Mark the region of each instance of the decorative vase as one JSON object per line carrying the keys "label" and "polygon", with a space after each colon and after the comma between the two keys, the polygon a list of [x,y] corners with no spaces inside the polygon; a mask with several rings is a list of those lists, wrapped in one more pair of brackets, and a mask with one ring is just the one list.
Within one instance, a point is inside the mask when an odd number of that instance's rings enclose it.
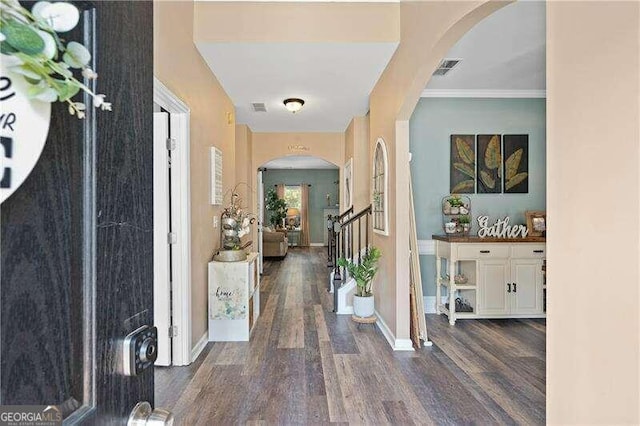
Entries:
{"label": "decorative vase", "polygon": [[225,262],[234,262],[243,261],[247,259],[247,253],[243,250],[220,250],[219,253],[214,256],[214,261]]}
{"label": "decorative vase", "polygon": [[374,302],[374,296],[360,296],[354,295],[353,304],[354,314],[355,316],[364,318],[373,316],[375,307]]}
{"label": "decorative vase", "polygon": [[458,206],[452,206],[450,210],[451,214],[455,215],[459,214],[460,210]]}

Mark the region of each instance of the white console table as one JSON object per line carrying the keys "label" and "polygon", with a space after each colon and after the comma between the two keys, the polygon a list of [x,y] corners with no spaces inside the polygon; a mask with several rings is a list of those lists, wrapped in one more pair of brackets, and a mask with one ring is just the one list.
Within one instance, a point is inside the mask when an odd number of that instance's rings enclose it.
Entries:
{"label": "white console table", "polygon": [[257,265],[258,253],[250,253],[245,261],[235,262],[223,262],[213,261],[208,264],[209,324],[209,341],[248,341],[253,327],[260,313],[260,277]]}
{"label": "white console table", "polygon": [[[540,237],[531,237],[523,239],[482,239],[478,237],[470,237],[433,235],[436,245],[436,312],[446,314],[452,326],[458,319],[475,318],[546,318],[546,286],[543,281],[542,265],[546,254],[545,239]],[[474,312],[457,312],[455,302],[457,298],[467,302]],[[454,277],[458,274],[464,274],[469,280],[464,284],[456,283]],[[443,288],[447,290],[448,308],[443,302]]]}

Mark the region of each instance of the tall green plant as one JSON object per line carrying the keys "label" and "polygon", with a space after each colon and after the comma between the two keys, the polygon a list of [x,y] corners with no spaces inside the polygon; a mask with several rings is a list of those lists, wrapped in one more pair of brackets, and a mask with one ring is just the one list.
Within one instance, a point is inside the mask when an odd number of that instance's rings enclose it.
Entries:
{"label": "tall green plant", "polygon": [[362,297],[372,296],[372,281],[375,276],[378,268],[377,264],[381,256],[381,252],[377,247],[372,247],[365,256],[364,256],[359,264],[357,264],[344,258],[340,258],[338,261],[338,265],[347,269],[351,277],[353,277],[356,281],[357,286],[356,295]]}
{"label": "tall green plant", "polygon": [[287,205],[285,200],[279,198],[275,189],[272,189],[267,192],[265,208],[270,212],[271,212],[270,221],[272,225],[276,226],[282,224],[282,220],[286,217]]}

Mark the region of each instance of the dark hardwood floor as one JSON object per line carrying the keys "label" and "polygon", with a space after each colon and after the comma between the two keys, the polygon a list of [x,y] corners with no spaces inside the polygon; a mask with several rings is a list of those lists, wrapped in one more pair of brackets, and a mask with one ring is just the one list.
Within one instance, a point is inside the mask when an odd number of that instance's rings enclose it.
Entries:
{"label": "dark hardwood floor", "polygon": [[261,283],[261,315],[255,326],[250,343],[210,343],[196,363],[188,367],[156,368],[156,405],[171,409],[182,425],[253,424],[309,424],[332,423],[355,424],[545,424],[545,320],[460,320],[452,328],[443,316],[427,315],[428,334],[435,345],[412,352],[393,352],[381,332],[373,325],[356,326],[348,316],[337,316],[331,312],[331,300],[326,290],[328,275],[325,250],[319,248],[296,248],[291,250],[284,261],[267,261]]}

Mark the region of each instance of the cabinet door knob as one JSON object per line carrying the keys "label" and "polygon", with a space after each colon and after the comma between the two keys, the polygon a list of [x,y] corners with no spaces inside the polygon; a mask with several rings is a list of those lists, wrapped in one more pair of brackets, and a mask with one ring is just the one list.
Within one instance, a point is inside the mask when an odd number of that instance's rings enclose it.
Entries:
{"label": "cabinet door knob", "polygon": [[513,291],[514,293],[517,292],[517,283],[513,283]]}
{"label": "cabinet door knob", "polygon": [[490,250],[480,250],[480,254],[481,253],[485,254],[490,253]]}
{"label": "cabinet door knob", "polygon": [[537,250],[533,250],[534,253],[544,253],[544,250],[539,249]]}
{"label": "cabinet door knob", "polygon": [[509,293],[511,293],[511,284],[509,283],[507,283],[508,290],[506,291]]}

